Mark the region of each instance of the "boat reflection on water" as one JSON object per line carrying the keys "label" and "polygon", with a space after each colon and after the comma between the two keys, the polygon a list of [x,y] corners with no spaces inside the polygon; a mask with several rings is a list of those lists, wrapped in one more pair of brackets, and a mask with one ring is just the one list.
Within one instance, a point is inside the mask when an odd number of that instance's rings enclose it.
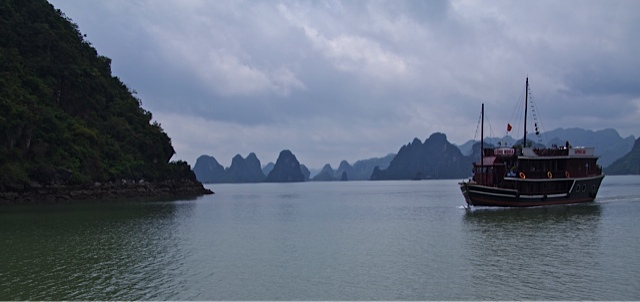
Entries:
{"label": "boat reflection on water", "polygon": [[[600,226],[602,210],[599,204],[579,204],[577,205],[550,206],[529,208],[476,208],[467,211],[463,218],[464,247],[470,269],[469,276],[477,286],[476,297],[492,299],[496,291],[509,291],[514,296],[502,296],[508,300],[562,299],[573,300],[583,296],[570,294],[580,293],[585,294],[580,282],[593,279],[602,268],[602,264],[596,260],[604,247]],[[563,288],[563,293],[549,293],[545,288]],[[495,290],[483,292],[487,289]]]}
{"label": "boat reflection on water", "polygon": [[564,205],[550,206],[545,206],[529,208],[506,208],[478,207],[467,210],[464,217],[465,225],[478,228],[504,226],[515,227],[512,223],[518,223],[521,227],[534,226],[538,228],[543,227],[551,227],[558,224],[573,224],[579,221],[589,224],[597,223],[601,214],[601,206],[596,203],[591,204]]}
{"label": "boat reflection on water", "polygon": [[484,236],[486,241],[491,241],[503,239],[518,240],[525,238],[535,238],[540,241],[549,242],[562,242],[574,237],[591,237],[596,236],[602,210],[600,204],[577,204],[573,205],[546,206],[530,208],[501,208],[483,207],[465,211],[463,228],[466,234],[474,234],[474,236]]}

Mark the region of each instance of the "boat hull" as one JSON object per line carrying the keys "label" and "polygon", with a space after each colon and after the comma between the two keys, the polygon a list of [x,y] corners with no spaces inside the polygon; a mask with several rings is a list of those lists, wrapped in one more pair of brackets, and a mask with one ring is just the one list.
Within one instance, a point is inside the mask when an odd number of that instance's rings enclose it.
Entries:
{"label": "boat hull", "polygon": [[[487,206],[510,207],[526,207],[550,205],[582,203],[594,201],[604,176],[599,174],[598,176],[573,179],[573,185],[565,192],[550,194],[539,193],[527,194],[521,194],[517,190],[479,185],[472,182],[460,182],[460,188],[465,198],[466,202],[469,206]],[[542,182],[549,180],[540,180]]]}

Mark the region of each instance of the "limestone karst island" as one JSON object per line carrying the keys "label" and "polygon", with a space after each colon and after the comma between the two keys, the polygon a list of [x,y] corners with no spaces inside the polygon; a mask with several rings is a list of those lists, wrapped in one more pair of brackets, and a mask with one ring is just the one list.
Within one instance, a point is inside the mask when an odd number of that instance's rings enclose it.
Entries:
{"label": "limestone karst island", "polygon": [[197,180],[189,165],[184,161],[169,162],[175,152],[170,139],[158,123],[153,121],[152,113],[142,108],[141,102],[129,87],[111,73],[111,60],[98,54],[72,21],[45,0],[0,1],[0,119],[0,203],[14,203],[132,197],[184,197],[212,193]]}

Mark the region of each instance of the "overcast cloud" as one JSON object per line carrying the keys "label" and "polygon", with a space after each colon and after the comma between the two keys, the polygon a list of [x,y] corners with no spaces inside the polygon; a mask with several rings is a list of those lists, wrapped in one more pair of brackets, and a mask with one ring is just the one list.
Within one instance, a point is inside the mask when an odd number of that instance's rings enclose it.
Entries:
{"label": "overcast cloud", "polygon": [[504,135],[524,86],[525,78],[529,78],[542,130],[552,130],[558,127],[579,127],[595,130],[614,128],[624,137],[640,133],[640,1],[221,1],[49,0],[75,22],[100,54],[112,58],[112,72],[139,95],[145,109],[149,110],[169,135],[177,152],[173,159],[183,159],[193,165],[198,155],[209,154],[227,167],[234,155],[255,152],[263,164],[275,160],[282,149],[290,149],[302,163],[317,169],[327,162],[336,167],[343,158],[352,163],[359,159],[384,156],[417,137],[423,140],[434,132],[445,132],[450,142],[461,144],[474,137],[481,103],[485,103],[487,119],[495,136]]}

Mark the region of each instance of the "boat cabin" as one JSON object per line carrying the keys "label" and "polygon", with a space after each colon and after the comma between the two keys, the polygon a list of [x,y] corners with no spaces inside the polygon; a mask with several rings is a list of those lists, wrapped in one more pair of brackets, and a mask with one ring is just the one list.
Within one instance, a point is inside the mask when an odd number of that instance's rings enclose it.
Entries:
{"label": "boat cabin", "polygon": [[600,175],[603,169],[596,163],[598,157],[594,155],[594,148],[575,147],[563,148],[546,148],[542,149],[532,148],[485,148],[482,162],[473,163],[473,180],[480,185],[504,187],[504,180],[562,179],[579,178]]}

